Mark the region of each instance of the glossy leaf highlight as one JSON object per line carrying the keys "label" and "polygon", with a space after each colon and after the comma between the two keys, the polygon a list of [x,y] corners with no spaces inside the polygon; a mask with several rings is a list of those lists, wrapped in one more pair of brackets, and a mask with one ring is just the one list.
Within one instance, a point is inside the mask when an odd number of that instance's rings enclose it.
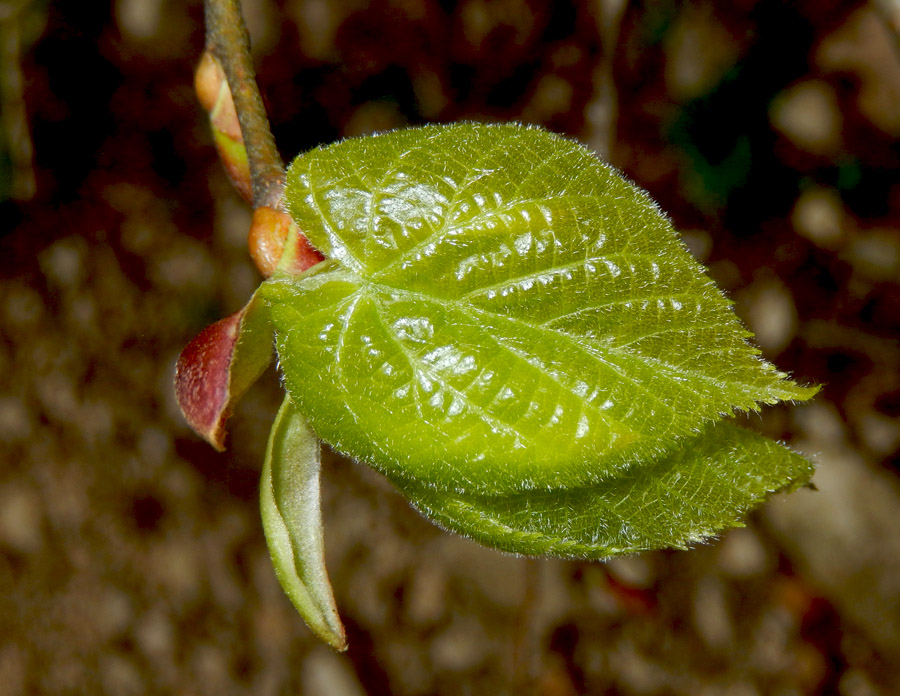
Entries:
{"label": "glossy leaf highlight", "polygon": [[302,155],[290,168],[286,196],[293,218],[328,261],[295,278],[277,274],[262,287],[276,331],[277,347],[288,393],[319,435],[341,451],[371,464],[395,480],[466,495],[506,495],[532,490],[589,487],[620,475],[667,452],[677,438],[689,437],[725,415],[783,399],[808,399],[816,390],[797,386],[760,358],[725,300],[649,197],[577,143],[535,128],[512,125],[461,124],[425,127],[343,142]]}

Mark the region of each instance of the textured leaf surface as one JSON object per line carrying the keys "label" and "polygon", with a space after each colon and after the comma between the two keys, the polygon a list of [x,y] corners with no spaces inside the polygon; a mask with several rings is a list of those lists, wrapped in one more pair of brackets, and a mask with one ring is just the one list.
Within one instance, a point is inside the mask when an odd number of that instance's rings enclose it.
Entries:
{"label": "textured leaf surface", "polygon": [[261,289],[270,306],[287,390],[320,436],[343,452],[369,463],[395,479],[468,494],[589,486],[614,476],[667,450],[675,438],[694,434],[721,415],[784,399],[806,399],[816,391],[796,386],[758,357],[728,305],[649,198],[579,145],[539,129],[510,125],[460,124],[407,130],[341,143],[300,156],[289,170],[287,195],[294,220],[329,260],[297,278],[276,275]]}
{"label": "textured leaf surface", "polygon": [[302,415],[297,412],[286,397],[277,416],[271,432],[261,481],[260,498],[263,526],[276,574],[282,587],[298,611],[315,634],[338,650],[346,649],[346,638],[337,610],[324,563],[323,529],[320,510],[320,443]]}
{"label": "textured leaf surface", "polygon": [[423,513],[445,527],[490,546],[515,553],[582,558],[598,558],[664,547],[682,548],[702,541],[728,527],[739,525],[737,520],[772,492],[808,482],[813,467],[805,458],[761,436],[726,423],[719,423],[709,426],[701,435],[685,439],[673,452],[591,487],[549,491],[533,491],[491,496],[466,495],[398,482],[398,486]]}

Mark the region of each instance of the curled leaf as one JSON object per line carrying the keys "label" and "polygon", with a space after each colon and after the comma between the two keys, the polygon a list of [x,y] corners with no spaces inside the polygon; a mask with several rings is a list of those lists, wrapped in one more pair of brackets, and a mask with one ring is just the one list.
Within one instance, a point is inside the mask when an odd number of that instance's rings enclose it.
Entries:
{"label": "curled leaf", "polygon": [[225,425],[236,402],[259,377],[271,361],[273,348],[272,329],[265,304],[255,294],[244,308],[202,330],[183,350],[176,364],[175,381],[176,398],[185,418],[194,431],[220,451],[224,449]]}
{"label": "curled leaf", "polygon": [[271,432],[262,475],[260,499],[263,526],[278,580],[295,607],[315,634],[337,650],[344,650],[347,646],[344,630],[339,617],[324,562],[323,528],[321,519],[319,482],[320,468],[320,444],[303,416],[293,408],[287,397],[283,402]]}

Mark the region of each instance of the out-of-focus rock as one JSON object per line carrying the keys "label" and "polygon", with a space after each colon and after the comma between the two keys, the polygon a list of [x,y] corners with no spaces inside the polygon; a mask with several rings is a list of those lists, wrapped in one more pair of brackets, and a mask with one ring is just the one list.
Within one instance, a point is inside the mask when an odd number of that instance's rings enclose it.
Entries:
{"label": "out-of-focus rock", "polygon": [[324,647],[319,647],[310,652],[302,664],[302,694],[328,694],[334,696],[364,696],[365,692],[359,683],[354,674],[352,665],[346,656],[338,655]]}
{"label": "out-of-focus rock", "polygon": [[743,308],[743,313],[756,338],[757,343],[767,355],[777,355],[791,342],[797,330],[797,315],[791,291],[777,278],[773,276],[761,279],[739,294],[738,300]]}
{"label": "out-of-focus rock", "polygon": [[713,13],[711,4],[698,3],[685,5],[684,10],[679,13],[673,26],[666,35],[666,52],[668,57],[665,70],[665,82],[672,96],[681,101],[687,101],[708,93],[722,78],[734,64],[739,56],[740,45]]}
{"label": "out-of-focus rock", "polygon": [[765,517],[794,561],[817,587],[887,655],[900,656],[900,537],[896,532],[900,511],[900,495],[896,481],[849,447],[826,407],[815,405],[798,410],[798,422],[809,438],[794,444],[815,457],[817,468],[813,481],[818,490],[777,497],[765,507]]}
{"label": "out-of-focus rock", "polygon": [[867,5],[855,12],[850,18],[822,40],[815,53],[815,60],[824,69],[838,71],[850,71],[856,74],[860,81],[858,104],[860,111],[877,127],[887,133],[895,136],[900,135],[900,110],[896,107],[900,100],[900,62],[893,38],[881,18]]}
{"label": "out-of-focus rock", "polygon": [[839,194],[833,189],[816,186],[804,190],[797,200],[791,213],[791,222],[797,233],[821,247],[828,249],[837,249],[841,244],[845,235],[845,213]]}
{"label": "out-of-focus rock", "polygon": [[842,142],[841,134],[843,121],[835,93],[829,84],[821,80],[811,79],[797,83],[780,94],[773,102],[770,108],[770,119],[774,127],[791,141],[798,148],[817,155],[834,155],[840,150]]}

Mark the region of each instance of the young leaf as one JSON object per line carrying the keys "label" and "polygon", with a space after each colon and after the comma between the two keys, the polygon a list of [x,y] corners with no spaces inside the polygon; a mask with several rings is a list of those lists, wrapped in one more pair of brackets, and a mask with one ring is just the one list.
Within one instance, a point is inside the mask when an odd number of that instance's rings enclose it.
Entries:
{"label": "young leaf", "polygon": [[277,274],[260,289],[270,306],[287,391],[321,438],[397,480],[466,495],[508,495],[526,490],[590,487],[628,470],[635,478],[675,441],[734,411],[786,399],[808,399],[816,390],[797,386],[760,358],[725,300],[652,201],[581,145],[536,128],[513,125],[459,124],[418,128],[340,143],[304,154],[289,168],[286,198],[295,221],[329,260],[296,278]]}
{"label": "young leaf", "polygon": [[657,548],[684,548],[740,523],[736,521],[771,493],[787,487],[794,488],[808,481],[814,468],[805,458],[755,433],[722,422],[708,426],[702,434],[682,440],[673,451],[588,487],[547,491],[526,491],[503,495],[465,495],[397,481],[399,487],[417,508],[437,523],[494,548],[521,554],[595,559]]}
{"label": "young leaf", "polygon": [[337,612],[332,590],[324,564],[323,526],[321,521],[319,484],[320,464],[320,443],[302,415],[293,408],[289,398],[284,399],[271,432],[262,475],[260,498],[264,530],[278,580],[295,607],[315,634],[337,650],[344,650],[347,646],[344,630]]}
{"label": "young leaf", "polygon": [[224,449],[225,425],[235,404],[252,384],[257,380],[271,361],[273,350],[273,334],[266,307],[256,294],[241,310],[205,328],[183,350],[176,364],[175,391],[179,407],[193,430],[220,451]]}

